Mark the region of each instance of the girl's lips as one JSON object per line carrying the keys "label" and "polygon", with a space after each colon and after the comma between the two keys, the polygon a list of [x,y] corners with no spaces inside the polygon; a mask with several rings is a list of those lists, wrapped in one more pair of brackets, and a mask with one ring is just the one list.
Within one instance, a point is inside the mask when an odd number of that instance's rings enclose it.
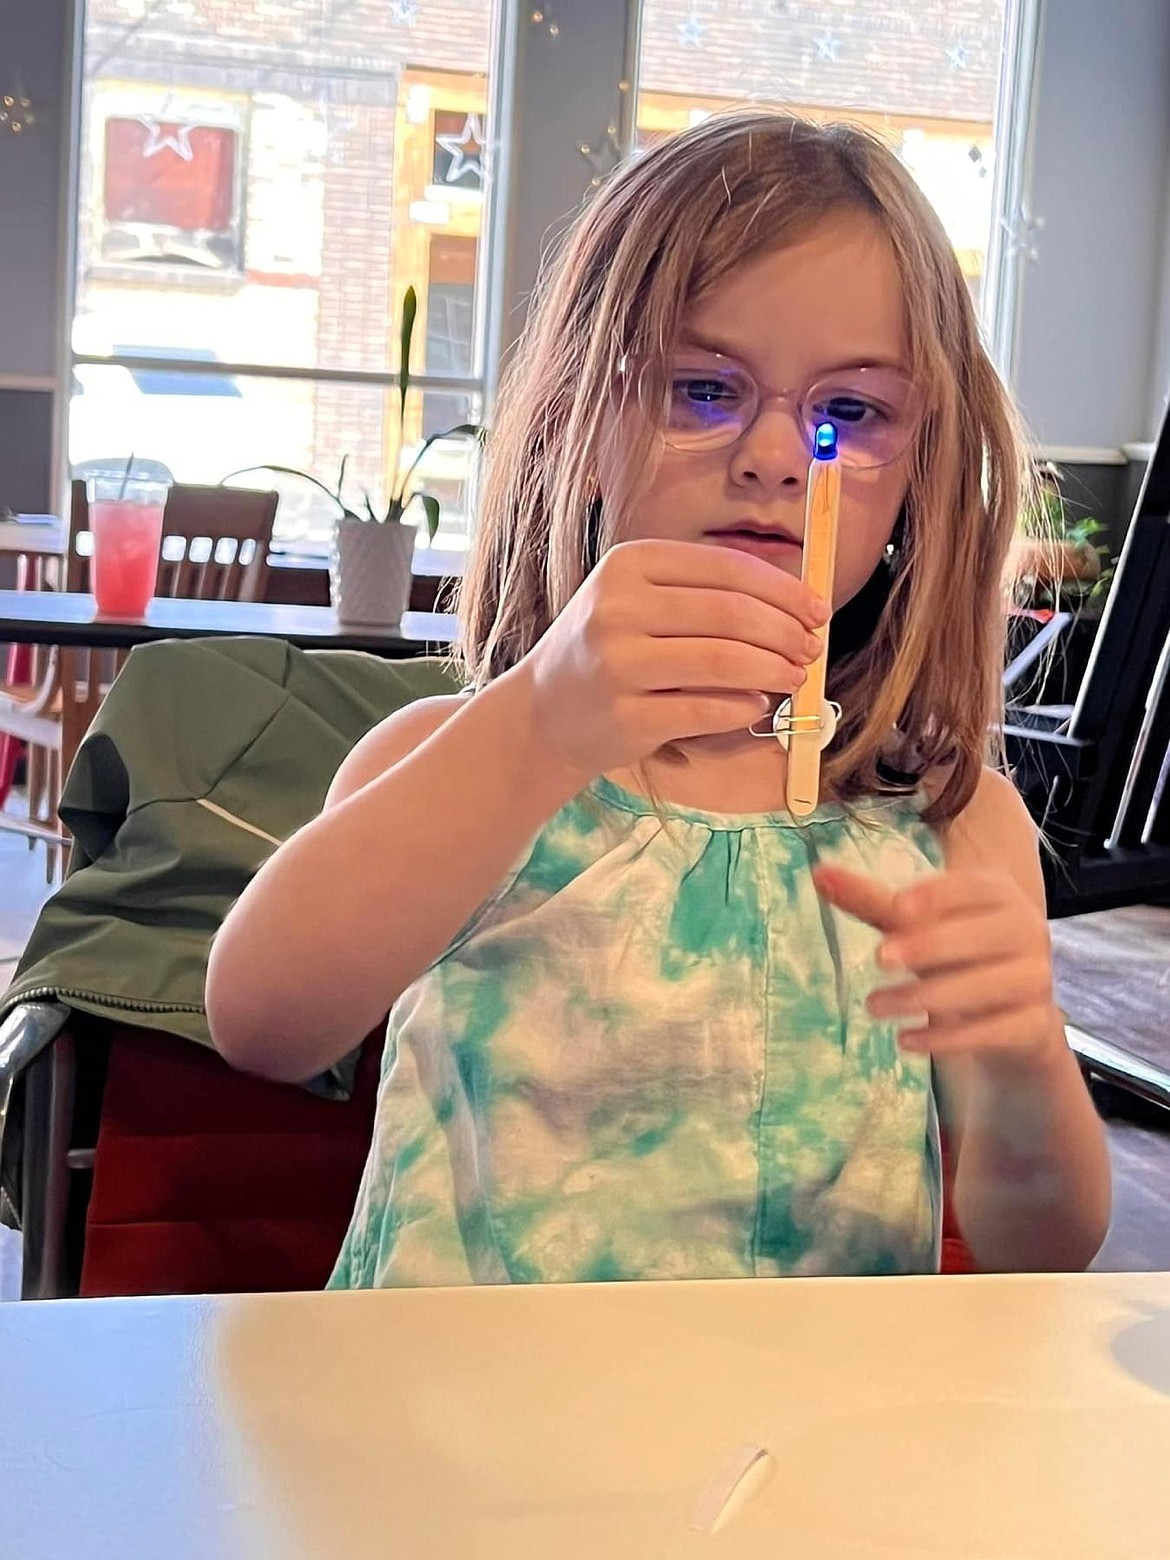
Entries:
{"label": "girl's lips", "polygon": [[802,544],[778,532],[773,533],[734,530],[709,533],[710,539],[719,545],[734,548],[768,561],[776,562],[793,557],[799,557],[802,553]]}

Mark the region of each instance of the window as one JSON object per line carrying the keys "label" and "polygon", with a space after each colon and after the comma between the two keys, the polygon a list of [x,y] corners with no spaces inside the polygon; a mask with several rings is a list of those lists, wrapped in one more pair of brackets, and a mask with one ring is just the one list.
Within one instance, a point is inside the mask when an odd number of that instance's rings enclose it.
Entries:
{"label": "window", "polygon": [[[975,297],[989,296],[989,237],[1005,182],[996,147],[1018,144],[994,125],[1005,22],[1030,11],[1036,0],[921,0],[913,6],[877,0],[643,0],[636,60],[627,0],[553,0],[542,6],[475,0],[85,0],[83,108],[77,201],[77,274],[70,454],[74,463],[151,458],[181,480],[213,482],[240,466],[279,462],[331,483],[345,455],[354,489],[382,493],[422,441],[476,415],[522,320],[541,249],[631,140],[641,147],[732,102],[773,101],[817,117],[858,119],[889,139],[939,211]],[[452,498],[439,541],[454,552],[467,544],[468,441],[438,444],[427,479]],[[422,377],[398,439],[395,386],[402,294],[412,284],[419,298],[413,370]],[[330,507],[301,498],[281,506],[277,533],[320,546],[330,537]],[[522,100],[496,99],[496,83],[515,80]],[[509,183],[501,192],[490,177],[497,149]],[[509,56],[497,73],[493,49]]]}
{"label": "window", "polygon": [[887,0],[857,0],[847,6],[800,0],[643,0],[639,93],[637,109],[638,140],[643,145],[728,105],[750,101],[786,107],[815,119],[844,118],[877,131],[895,149],[940,215],[976,301],[980,299],[992,226],[994,123],[1004,29],[1005,0],[973,0],[959,11],[947,0],[920,0],[911,7]]}
{"label": "window", "polygon": [[[477,245],[475,238],[434,236],[431,241],[426,306],[426,361],[430,372],[436,375],[465,376],[470,372],[473,350],[474,289]],[[462,399],[459,395],[441,391],[428,391],[423,397],[423,433],[425,437],[435,436],[460,421],[458,409]]]}
{"label": "window", "polygon": [[[115,344],[114,355],[123,360],[131,380],[143,395],[200,395],[238,398],[241,393],[235,379],[229,376],[208,374],[195,377],[178,369],[136,368],[133,362],[134,357],[151,357],[151,351],[138,346]],[[172,355],[179,362],[211,363],[218,361],[214,353],[198,349],[176,350]]]}
{"label": "window", "polygon": [[[492,0],[157,0],[145,7],[120,0],[87,0],[78,204],[78,267],[73,342],[76,365],[69,445],[73,465],[128,456],[155,460],[178,480],[215,482],[240,466],[274,462],[297,467],[331,484],[346,455],[355,500],[389,487],[394,459],[408,461],[422,439],[478,414],[482,382],[477,341],[476,255],[486,207],[484,159],[493,17]],[[458,439],[428,455],[428,482],[451,499],[439,543],[454,550],[467,544],[462,494],[474,445]],[[424,384],[408,402],[403,441],[397,439],[395,384],[402,299],[409,284],[420,299],[412,365]],[[323,546],[332,526],[329,506],[307,503],[302,490],[278,515],[278,534]]]}

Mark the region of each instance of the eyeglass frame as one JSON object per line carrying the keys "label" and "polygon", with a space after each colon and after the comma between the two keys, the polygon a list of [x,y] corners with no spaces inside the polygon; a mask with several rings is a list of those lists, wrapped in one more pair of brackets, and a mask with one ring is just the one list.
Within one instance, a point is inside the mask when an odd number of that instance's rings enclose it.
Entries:
{"label": "eyeglass frame", "polygon": [[[841,456],[841,465],[848,470],[881,470],[895,463],[911,446],[924,420],[925,409],[923,393],[907,373],[898,368],[881,365],[860,365],[819,374],[808,381],[800,391],[793,389],[764,393],[765,389],[743,363],[725,353],[695,349],[717,365],[713,372],[719,372],[722,365],[728,365],[743,376],[755,390],[755,404],[751,415],[734,437],[723,442],[702,445],[680,446],[672,443],[666,425],[661,426],[658,433],[664,444],[675,453],[685,455],[732,449],[750,433],[767,407],[776,402],[786,403],[811,458],[815,453],[814,443],[816,425],[832,419],[823,415],[805,421],[802,412],[812,391],[822,384],[831,383],[833,373],[892,375],[911,392],[913,412],[905,441],[894,455],[882,462],[858,464]],[[628,363],[623,362],[622,373],[628,373]],[[667,408],[671,391],[668,385]],[[676,371],[672,363],[672,379]]]}

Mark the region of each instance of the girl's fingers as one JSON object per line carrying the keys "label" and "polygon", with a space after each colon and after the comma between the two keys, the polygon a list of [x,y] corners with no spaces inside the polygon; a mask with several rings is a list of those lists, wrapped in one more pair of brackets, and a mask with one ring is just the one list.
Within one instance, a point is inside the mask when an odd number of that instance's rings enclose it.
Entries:
{"label": "girl's fingers", "polygon": [[824,641],[792,615],[742,592],[693,587],[666,587],[646,594],[643,621],[635,626],[654,638],[709,638],[739,642],[779,654],[796,664],[808,664],[824,651]]}
{"label": "girl's fingers", "polygon": [[731,690],[754,693],[787,693],[799,686],[807,678],[805,668],[780,655],[732,640],[692,638],[674,638],[632,645],[626,676],[645,692],[692,690]]}
{"label": "girl's fingers", "polygon": [[1034,958],[1024,958],[1009,963],[976,966],[960,973],[954,972],[872,991],[867,1004],[872,1017],[885,1018],[927,1014],[932,1025],[1023,1008],[1046,998],[1043,969]]}
{"label": "girl's fingers", "polygon": [[742,693],[714,693],[663,692],[650,695],[648,706],[656,737],[652,747],[670,742],[746,729],[765,715],[770,707],[769,701],[760,695]]}
{"label": "girl's fingers", "polygon": [[877,960],[881,968],[894,972],[905,970],[918,974],[976,963],[986,963],[1018,951],[1020,946],[1020,927],[997,914],[985,912],[979,915],[946,919],[930,926],[902,928],[886,936],[878,947]]}
{"label": "girl's fingers", "polygon": [[974,914],[1004,905],[1009,895],[1018,899],[1018,889],[1004,873],[972,870],[933,872],[918,879],[897,894],[898,911],[903,924],[934,923],[944,918],[967,913]]}
{"label": "girl's fingers", "polygon": [[912,1028],[899,1033],[898,1042],[902,1050],[939,1055],[984,1052],[1024,1053],[1040,1046],[1052,1027],[1051,1011],[1047,1004],[1037,1003],[1026,1008],[987,1015],[974,1020],[951,1023],[933,1023],[927,1028]]}
{"label": "girl's fingers", "polygon": [[821,627],[829,620],[830,610],[800,579],[768,563],[737,550],[708,543],[657,541],[638,541],[613,547],[603,560],[603,566],[638,569],[648,583],[663,586],[687,586],[742,592],[798,618],[809,628]]}
{"label": "girl's fingers", "polygon": [[822,898],[837,908],[884,932],[894,933],[904,924],[899,914],[896,893],[873,878],[832,865],[826,864],[815,867],[812,874],[815,887]]}
{"label": "girl's fingers", "polygon": [[929,873],[901,890],[891,890],[875,879],[827,862],[815,868],[813,875],[818,890],[829,903],[883,931],[892,933],[901,929],[934,928],[945,919],[963,917],[974,919],[994,911],[1002,912],[1009,895],[1019,897],[1013,882],[1002,873],[970,871],[940,871]]}

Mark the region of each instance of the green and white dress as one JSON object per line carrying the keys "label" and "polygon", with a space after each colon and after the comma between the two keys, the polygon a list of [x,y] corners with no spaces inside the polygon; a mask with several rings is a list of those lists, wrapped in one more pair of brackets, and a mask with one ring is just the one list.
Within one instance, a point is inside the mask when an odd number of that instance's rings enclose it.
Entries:
{"label": "green and white dress", "polygon": [[804,820],[784,812],[724,816],[650,802],[602,779],[560,811],[444,955],[401,996],[390,1018],[372,1146],[331,1288],[937,1271],[941,1222],[940,1153],[928,1058],[899,1054],[894,1023],[869,1017],[865,998],[883,978],[874,963],[878,933],[820,901],[809,868],[822,860],[874,875],[893,889],[942,866],[941,843],[922,819],[922,793],[820,807]]}

